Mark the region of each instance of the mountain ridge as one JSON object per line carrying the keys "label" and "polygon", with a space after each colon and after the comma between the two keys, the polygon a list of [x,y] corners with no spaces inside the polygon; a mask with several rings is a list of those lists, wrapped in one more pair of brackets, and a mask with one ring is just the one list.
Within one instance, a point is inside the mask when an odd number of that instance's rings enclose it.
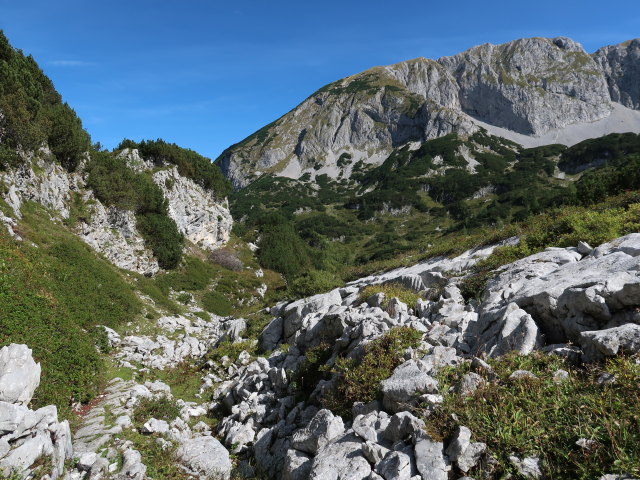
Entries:
{"label": "mountain ridge", "polygon": [[[265,172],[297,179],[306,173],[338,176],[337,162],[347,154],[354,163],[360,160],[371,165],[380,164],[392,149],[453,133],[468,135],[488,125],[498,128],[508,138],[529,141],[528,147],[541,145],[536,140],[551,132],[563,140],[577,141],[606,134],[640,130],[640,117],[627,111],[636,109],[639,96],[631,79],[640,63],[640,42],[636,39],[600,49],[590,55],[577,43],[565,37],[547,38],[536,37],[516,40],[500,45],[485,44],[473,47],[459,54],[432,60],[421,57],[387,66],[378,66],[326,85],[314,93],[289,112],[223,152],[215,161],[236,189],[244,187]],[[571,135],[563,137],[562,130],[577,125],[589,125],[611,118],[613,113],[613,118],[594,135],[594,128],[574,128]],[[617,106],[616,99],[622,99],[622,109]]]}

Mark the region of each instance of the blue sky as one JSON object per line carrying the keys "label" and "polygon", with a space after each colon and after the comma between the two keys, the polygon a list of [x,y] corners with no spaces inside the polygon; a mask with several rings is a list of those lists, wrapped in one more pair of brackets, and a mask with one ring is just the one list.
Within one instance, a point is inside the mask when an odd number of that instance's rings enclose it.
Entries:
{"label": "blue sky", "polygon": [[161,138],[188,147],[214,159],[225,149],[290,110],[322,85],[377,65],[388,64],[420,56],[433,58],[453,54],[482,42],[499,43],[521,37],[566,35],[582,43],[589,52],[601,46],[640,36],[640,9],[635,1],[484,1],[391,1],[371,0],[364,2],[326,0],[322,2],[263,0],[208,1],[202,0],[110,0],[101,2],[86,0],[0,0],[0,26],[14,46],[33,55],[68,103],[77,111],[93,139],[112,149],[124,137],[136,139]]}

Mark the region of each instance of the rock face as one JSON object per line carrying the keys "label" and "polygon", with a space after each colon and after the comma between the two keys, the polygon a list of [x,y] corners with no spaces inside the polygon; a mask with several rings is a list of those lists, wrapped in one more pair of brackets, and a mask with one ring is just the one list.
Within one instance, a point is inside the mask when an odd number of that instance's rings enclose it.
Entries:
{"label": "rock face", "polygon": [[540,38],[523,39],[496,46],[489,44],[478,46],[458,55],[442,58],[438,61],[455,76],[458,83],[461,108],[467,114],[493,125],[521,133],[537,135],[575,123],[596,121],[606,116],[611,112],[610,97],[603,76],[597,65],[581,46],[569,39],[560,37],[552,39]]}
{"label": "rock face", "polygon": [[603,47],[596,52],[593,57],[604,73],[612,100],[632,109],[640,109],[640,83],[638,79],[640,76],[640,39],[635,39],[616,45]]}
{"label": "rock face", "polygon": [[70,191],[77,189],[82,180],[79,175],[68,174],[61,166],[48,160],[50,153],[47,149],[42,149],[36,154],[25,154],[25,163],[16,169],[0,172],[0,178],[7,188],[3,198],[13,210],[16,217],[21,218],[20,209],[24,202],[33,201],[58,212],[62,218],[68,218],[69,212]]}
{"label": "rock face", "polygon": [[102,253],[109,261],[118,267],[148,275],[152,275],[158,272],[160,268],[150,249],[146,248],[144,240],[137,229],[135,214],[131,211],[122,210],[115,207],[106,207],[93,197],[92,192],[87,192],[85,199],[89,203],[90,215],[89,219],[80,223],[76,230],[78,236],[97,251]]}
{"label": "rock face", "polygon": [[[37,152],[22,155],[23,164],[16,168],[0,171],[0,179],[6,187],[3,197],[13,211],[14,218],[0,214],[0,219],[12,237],[20,239],[13,229],[17,226],[16,220],[21,218],[21,206],[28,201],[40,203],[62,219],[69,219],[72,203],[80,198],[89,214],[80,220],[74,231],[84,241],[118,267],[151,276],[160,270],[159,265],[137,228],[135,212],[103,205],[86,185],[85,161],[75,173],[69,173],[52,159],[49,151],[44,148]],[[168,204],[168,214],[176,223],[180,231],[189,240],[207,250],[217,249],[228,241],[232,225],[232,220],[226,199],[217,199],[212,192],[205,190],[191,180],[179,174],[176,167],[170,166],[153,174],[154,180],[162,189]],[[125,149],[121,154],[134,171],[140,172],[152,169],[153,163],[141,158],[136,150]]]}
{"label": "rock face", "polygon": [[50,471],[38,471],[41,476],[48,474],[51,479],[56,479],[63,473],[65,460],[72,458],[71,434],[68,421],[58,422],[56,407],[52,405],[41,408],[35,411],[27,407],[40,380],[40,365],[35,363],[31,355],[31,350],[25,345],[12,344],[0,349],[0,474],[5,478],[15,472],[22,478],[27,478],[31,471],[31,467],[38,461],[46,458],[50,460]]}
{"label": "rock face", "polygon": [[445,68],[433,60],[421,58],[386,67],[377,67],[326,86],[315,93],[291,112],[278,120],[270,127],[267,136],[255,134],[224,152],[217,161],[223,172],[236,187],[242,187],[250,183],[250,178],[265,172],[273,172],[287,177],[298,178],[306,171],[319,175],[327,174],[334,179],[338,174],[337,162],[339,158],[348,159],[344,172],[349,175],[355,163],[361,160],[367,163],[381,163],[392,148],[410,142],[427,140],[453,132],[469,133],[475,129],[471,121],[461,114],[455,80]]}
{"label": "rock face", "polygon": [[500,45],[483,44],[456,55],[435,60],[420,58],[384,67],[376,67],[325,86],[313,94],[292,111],[224,152],[217,161],[226,176],[238,188],[246,186],[264,172],[296,179],[307,173],[313,178],[324,173],[333,178],[350,176],[358,160],[370,164],[380,164],[392,149],[407,144],[411,145],[454,132],[468,135],[481,127],[498,129],[497,134],[525,143],[538,137],[546,139],[542,144],[554,143],[555,132],[567,132],[559,137],[572,144],[599,134],[628,131],[630,126],[640,127],[640,116],[625,109],[640,109],[640,92],[637,80],[640,67],[639,39],[602,49],[592,56],[586,53],[581,45],[565,37],[520,39]]}
{"label": "rock face", "polygon": [[233,221],[230,214],[227,201],[221,201],[215,198],[212,192],[205,190],[190,179],[180,175],[176,167],[158,171],[153,176],[153,180],[162,190],[164,195],[168,202],[168,214],[175,221],[180,232],[189,240],[207,250],[212,250],[225,244],[229,239]]}
{"label": "rock face", "polygon": [[[630,352],[638,351],[639,345],[637,307],[640,303],[640,234],[634,233],[602,245],[584,256],[574,248],[551,248],[513,263],[505,267],[502,273],[489,282],[477,324],[470,335],[478,339],[474,346],[495,355],[505,353],[504,349],[530,349],[540,342],[542,335],[546,344],[572,342],[583,348],[585,358],[590,360],[605,356],[615,355],[620,349]],[[519,332],[516,337],[496,336],[497,331]],[[507,310],[510,314],[500,313]]]}

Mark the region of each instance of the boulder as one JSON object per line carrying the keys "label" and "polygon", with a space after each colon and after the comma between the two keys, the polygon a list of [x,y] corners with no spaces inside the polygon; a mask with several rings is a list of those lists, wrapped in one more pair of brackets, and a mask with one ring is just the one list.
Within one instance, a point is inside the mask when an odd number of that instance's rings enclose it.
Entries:
{"label": "boulder", "polygon": [[411,459],[408,454],[396,451],[391,451],[375,467],[375,471],[386,480],[410,480],[412,471],[411,464]]}
{"label": "boulder", "polygon": [[371,466],[363,454],[362,447],[363,443],[353,434],[348,434],[337,438],[320,449],[313,460],[309,476],[309,480],[360,480],[366,478],[372,471]]}
{"label": "boulder", "polygon": [[120,472],[115,476],[115,480],[144,480],[146,477],[146,467],[142,462],[141,454],[137,451],[129,448],[123,452],[123,464]]}
{"label": "boulder", "polygon": [[427,374],[428,367],[424,365],[421,361],[410,360],[396,367],[391,377],[381,382],[380,387],[383,397],[383,406],[390,411],[394,412],[405,410],[409,407],[416,404],[418,396],[425,393],[437,393],[437,381]]}
{"label": "boulder", "polygon": [[298,431],[293,435],[292,442],[293,448],[314,455],[324,446],[330,442],[331,440],[344,432],[344,425],[341,417],[335,417],[329,410],[323,409],[317,412],[307,427]]}
{"label": "boulder", "polygon": [[521,459],[516,456],[512,455],[509,458],[510,462],[514,465],[519,474],[526,479],[538,479],[542,478],[542,473],[540,467],[540,459],[537,457],[526,457]]}
{"label": "boulder", "polygon": [[581,341],[585,355],[585,360],[596,360],[604,356],[613,356],[623,351],[627,354],[637,353],[640,349],[640,325],[629,323],[621,326],[598,331],[587,331],[581,333]]}
{"label": "boulder", "polygon": [[461,395],[470,395],[480,388],[485,385],[486,382],[483,377],[474,372],[470,372],[465,374],[457,385],[455,390]]}
{"label": "boulder", "polygon": [[415,439],[420,437],[425,430],[425,422],[406,411],[397,413],[390,417],[389,422],[384,432],[384,437],[393,443],[400,440],[405,440],[409,438]]}
{"label": "boulder", "polygon": [[181,462],[190,469],[204,475],[213,477],[217,476],[223,479],[229,479],[232,466],[229,453],[225,447],[216,439],[210,436],[204,436],[190,439],[181,444],[176,451],[176,455]]}
{"label": "boulder", "polygon": [[26,345],[20,344],[11,344],[0,349],[0,401],[23,405],[27,405],[31,400],[35,391],[39,384],[41,369],[40,364],[33,361],[32,352]]}
{"label": "boulder", "polygon": [[470,443],[471,432],[466,426],[460,426],[455,433],[453,438],[446,451],[450,461],[457,463],[459,469],[464,473],[468,472],[472,468],[478,463],[482,454],[486,449],[486,444],[482,443]]}
{"label": "boulder", "polygon": [[156,433],[160,434],[164,434],[169,432],[169,425],[166,421],[153,418],[151,418],[143,425],[141,429],[142,433],[148,434],[152,434]]}
{"label": "boulder", "polygon": [[306,480],[309,476],[312,464],[312,456],[294,449],[289,449],[285,456],[282,474],[282,480]]}
{"label": "boulder", "polygon": [[448,480],[448,465],[444,453],[444,448],[443,443],[434,441],[425,434],[415,443],[414,450],[416,464],[418,471],[422,477],[422,480]]}

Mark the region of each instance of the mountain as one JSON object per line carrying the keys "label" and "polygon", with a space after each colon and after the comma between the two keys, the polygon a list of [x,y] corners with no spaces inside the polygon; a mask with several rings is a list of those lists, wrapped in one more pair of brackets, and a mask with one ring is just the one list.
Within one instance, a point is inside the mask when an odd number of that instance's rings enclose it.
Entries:
{"label": "mountain", "polygon": [[223,152],[216,162],[236,188],[245,187],[265,173],[296,179],[308,173],[314,178],[325,173],[331,178],[350,176],[352,164],[362,161],[366,164],[378,165],[395,149],[453,133],[469,135],[481,128],[529,147],[554,143],[574,144],[586,139],[610,133],[640,130],[639,95],[636,77],[639,66],[640,40],[634,40],[615,46],[605,47],[590,55],[577,43],[566,37],[521,39],[500,45],[483,44],[457,55],[434,60],[419,58],[384,67],[376,67],[325,86],[313,94],[290,112]]}

